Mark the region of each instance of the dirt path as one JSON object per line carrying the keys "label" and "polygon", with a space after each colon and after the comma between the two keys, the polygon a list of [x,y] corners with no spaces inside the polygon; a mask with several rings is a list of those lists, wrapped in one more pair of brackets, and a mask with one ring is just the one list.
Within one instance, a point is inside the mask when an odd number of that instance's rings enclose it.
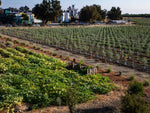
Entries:
{"label": "dirt path", "polygon": [[65,57],[69,56],[70,58],[74,59],[74,58],[80,61],[81,60],[82,60],[86,63],[91,65],[98,66],[96,65],[100,66],[100,67],[105,69],[112,68],[113,71],[117,73],[120,71],[124,73],[122,74],[128,77],[132,75],[132,74],[136,75],[136,78],[143,81],[143,80],[148,79],[150,80],[150,74],[143,72],[137,71],[137,70],[122,66],[114,65],[113,63],[113,65],[106,63],[102,63],[101,61],[97,61],[94,59],[89,59],[82,55],[76,54],[74,54],[70,52],[62,50],[55,50],[57,49],[49,46],[46,46],[41,44],[37,44],[29,41],[20,39],[14,37],[6,36],[8,35],[3,35],[1,36],[12,38],[10,39],[16,40],[20,40],[18,41],[26,43],[30,45],[35,45],[37,47],[42,47],[40,48],[46,51],[50,51],[55,53],[59,55],[65,56]]}

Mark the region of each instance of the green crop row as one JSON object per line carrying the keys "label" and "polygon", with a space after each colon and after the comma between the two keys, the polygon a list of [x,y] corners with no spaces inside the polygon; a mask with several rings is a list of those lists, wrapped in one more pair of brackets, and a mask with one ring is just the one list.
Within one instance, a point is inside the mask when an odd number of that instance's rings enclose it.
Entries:
{"label": "green crop row", "polygon": [[31,41],[36,43],[40,43],[46,45],[51,46],[80,54],[94,57],[99,59],[102,60],[106,59],[108,63],[109,62],[113,62],[116,63],[120,65],[123,65],[145,71],[149,73],[150,73],[150,70],[148,70],[150,67],[150,26],[141,26],[137,25],[139,26],[118,26],[96,27],[73,27],[51,28],[24,28],[26,29],[19,28],[15,28],[1,29],[0,32],[4,34],[17,37],[23,39]]}
{"label": "green crop row", "polygon": [[135,18],[136,19],[132,18],[134,19],[128,19],[133,22],[134,22],[138,25],[145,25],[149,26],[150,24],[150,18],[137,18],[139,19]]}

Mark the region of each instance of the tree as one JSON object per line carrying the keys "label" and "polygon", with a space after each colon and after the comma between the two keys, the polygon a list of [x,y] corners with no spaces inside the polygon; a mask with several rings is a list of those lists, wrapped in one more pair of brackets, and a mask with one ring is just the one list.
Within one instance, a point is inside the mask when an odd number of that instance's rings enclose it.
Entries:
{"label": "tree", "polygon": [[8,9],[12,12],[18,12],[19,10],[17,8],[9,7]]}
{"label": "tree", "polygon": [[13,14],[7,14],[6,16],[1,18],[3,23],[7,23],[5,24],[11,23],[11,24],[15,22],[15,15]]}
{"label": "tree", "polygon": [[81,10],[80,15],[80,20],[87,22],[94,23],[92,22],[104,20],[106,16],[106,10],[102,10],[100,5],[97,5],[93,4],[95,5],[83,7]]}
{"label": "tree", "polygon": [[112,7],[110,11],[109,10],[107,14],[110,19],[114,20],[118,20],[122,19],[121,10],[119,7],[115,8],[117,7]]}
{"label": "tree", "polygon": [[58,21],[56,20],[61,16],[62,12],[60,4],[60,1],[54,0],[52,0],[53,13],[54,17],[52,20],[54,21]]}
{"label": "tree", "polygon": [[99,14],[96,8],[97,7],[89,6],[85,6],[87,7],[83,7],[81,10],[80,15],[80,20],[87,22],[93,23],[94,22],[99,18],[100,18]]}
{"label": "tree", "polygon": [[103,10],[101,10],[101,15],[103,21],[105,19],[107,14],[107,10],[105,9]]}
{"label": "tree", "polygon": [[28,6],[24,6],[23,8],[23,6],[19,8],[19,11],[22,12],[27,13],[29,11],[29,7]]}
{"label": "tree", "polygon": [[106,15],[106,11],[107,12],[104,8],[104,10],[102,10],[100,5],[93,4],[95,5],[92,6],[96,7],[97,10],[99,14],[98,20],[100,20],[100,21],[105,19]]}
{"label": "tree", "polygon": [[29,20],[29,16],[25,13],[24,12],[21,16],[23,17],[23,20]]}
{"label": "tree", "polygon": [[[2,9],[0,9],[0,15],[3,14],[2,11]],[[1,5],[1,0],[0,1],[0,7]]]}
{"label": "tree", "polygon": [[58,17],[59,18],[60,17],[62,13],[60,3],[60,1],[54,0],[50,0],[46,1],[48,0],[42,0],[44,1],[40,4],[36,4],[35,6],[32,10],[32,11],[35,15],[37,18],[42,20],[44,25],[49,21],[56,21]]}

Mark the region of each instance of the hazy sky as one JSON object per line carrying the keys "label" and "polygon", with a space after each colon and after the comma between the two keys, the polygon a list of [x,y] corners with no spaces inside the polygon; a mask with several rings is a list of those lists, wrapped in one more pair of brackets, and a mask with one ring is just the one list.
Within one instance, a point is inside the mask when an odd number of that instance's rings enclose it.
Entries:
{"label": "hazy sky", "polygon": [[[83,8],[82,7],[87,5],[98,4],[102,6],[102,9],[105,9],[110,10],[112,6],[117,6],[115,7],[119,6],[121,9],[123,13],[149,13],[150,15],[150,0],[77,0],[79,1],[75,0],[60,0],[62,7],[63,11],[64,10],[69,6],[73,4],[75,4],[75,7],[79,9]],[[4,8],[13,7],[19,8],[20,6],[24,6],[26,5],[30,7],[31,8],[33,8],[35,4],[40,3],[43,1],[41,0],[2,0],[2,6],[0,7]]]}

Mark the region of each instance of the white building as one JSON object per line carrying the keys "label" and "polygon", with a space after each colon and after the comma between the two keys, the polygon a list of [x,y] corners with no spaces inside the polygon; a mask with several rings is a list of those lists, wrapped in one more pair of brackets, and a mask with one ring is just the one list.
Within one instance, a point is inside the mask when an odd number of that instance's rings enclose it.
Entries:
{"label": "white building", "polygon": [[61,17],[61,21],[64,22],[70,22],[70,17],[69,12],[63,12],[63,15]]}
{"label": "white building", "polygon": [[111,20],[112,23],[119,24],[126,24],[127,22],[123,20]]}
{"label": "white building", "polygon": [[69,7],[68,10],[70,14],[70,16],[74,16],[74,17],[78,15],[78,9],[75,9],[75,5],[72,5],[72,7]]}
{"label": "white building", "polygon": [[72,5],[72,8],[70,5],[69,8],[65,11],[64,11],[62,16],[61,17],[61,21],[64,22],[70,22],[70,21],[72,17],[76,19],[79,18],[78,11],[78,9],[75,9],[75,5]]}

